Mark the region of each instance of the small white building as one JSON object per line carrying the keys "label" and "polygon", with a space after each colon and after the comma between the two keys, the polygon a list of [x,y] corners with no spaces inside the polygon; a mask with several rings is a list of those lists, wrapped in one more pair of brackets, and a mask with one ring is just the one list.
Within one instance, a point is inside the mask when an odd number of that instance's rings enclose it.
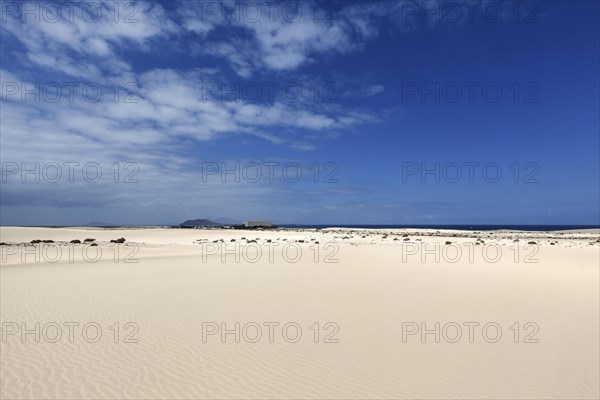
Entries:
{"label": "small white building", "polygon": [[271,221],[263,220],[249,220],[244,222],[244,226],[247,227],[270,227],[272,226]]}

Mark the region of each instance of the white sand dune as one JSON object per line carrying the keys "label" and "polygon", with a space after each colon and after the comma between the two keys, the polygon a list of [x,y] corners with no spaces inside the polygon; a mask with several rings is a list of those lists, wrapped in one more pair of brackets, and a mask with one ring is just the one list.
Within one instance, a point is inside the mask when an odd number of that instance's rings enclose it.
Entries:
{"label": "white sand dune", "polygon": [[[2,337],[0,352],[0,398],[119,399],[273,398],[282,399],[405,398],[588,399],[599,398],[599,293],[600,245],[597,233],[471,232],[423,230],[351,230],[347,229],[267,231],[151,229],[113,229],[0,227],[2,262],[0,270]],[[35,239],[65,242],[95,238],[97,247],[64,243],[20,245]],[[407,334],[409,329],[423,326],[433,331],[425,336]],[[224,323],[230,334],[202,335]],[[109,240],[126,237],[126,244],[109,244]],[[435,343],[435,322],[440,323],[439,343]],[[456,325],[462,329],[462,336],[455,342]],[[496,339],[495,327],[502,328],[502,336]],[[238,344],[235,332],[236,322],[240,324]],[[61,328],[62,338],[56,339],[56,326]],[[469,325],[474,329],[472,344],[469,338]],[[23,326],[33,332],[22,337]],[[51,260],[57,247],[62,255]],[[35,323],[40,323],[38,344]],[[258,325],[263,335],[255,340]],[[73,328],[73,338],[69,338],[69,322]],[[455,257],[456,246],[464,253]],[[487,337],[481,330],[488,323]],[[99,248],[103,255],[94,261]],[[96,327],[103,335],[96,339]]]}

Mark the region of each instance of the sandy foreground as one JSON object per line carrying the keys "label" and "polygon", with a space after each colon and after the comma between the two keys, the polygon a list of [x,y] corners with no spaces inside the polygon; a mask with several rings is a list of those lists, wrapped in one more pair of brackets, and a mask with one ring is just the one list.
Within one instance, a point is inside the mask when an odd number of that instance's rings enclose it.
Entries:
{"label": "sandy foreground", "polygon": [[[599,398],[600,248],[597,232],[476,232],[420,230],[352,230],[348,229],[245,231],[228,230],[45,228],[1,227],[0,234],[2,262],[0,272],[2,339],[0,350],[0,399],[123,399],[352,398],[437,399],[458,398],[578,399]],[[88,238],[96,241],[74,245],[68,242]],[[36,239],[55,242],[24,245]],[[109,243],[123,237],[126,243]]]}

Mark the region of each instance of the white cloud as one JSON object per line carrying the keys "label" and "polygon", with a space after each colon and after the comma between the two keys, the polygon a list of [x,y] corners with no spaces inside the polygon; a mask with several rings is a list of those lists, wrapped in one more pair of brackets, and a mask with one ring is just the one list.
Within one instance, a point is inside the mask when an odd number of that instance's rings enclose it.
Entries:
{"label": "white cloud", "polygon": [[253,66],[256,62],[256,52],[253,50],[251,42],[237,40],[232,43],[223,42],[194,44],[193,48],[193,52],[199,54],[207,54],[224,58],[228,60],[231,66],[238,75],[244,78],[249,78],[252,74]]}
{"label": "white cloud", "polygon": [[[23,100],[21,92],[5,96],[7,101],[3,105],[3,129],[3,150],[10,154],[18,153],[24,136],[33,139],[28,148],[32,154],[58,156],[48,149],[58,145],[67,149],[66,154],[84,154],[90,151],[96,154],[102,149],[112,149],[113,153],[126,153],[134,143],[140,143],[151,151],[159,151],[166,144],[182,139],[201,140],[212,140],[227,135],[252,135],[264,138],[274,143],[287,143],[297,130],[307,130],[319,134],[359,125],[374,120],[370,113],[343,110],[339,107],[328,109],[313,110],[303,102],[289,103],[252,104],[247,102],[225,101],[204,96],[204,75],[196,71],[150,70],[138,77],[138,94],[133,97],[134,103],[125,102],[126,97],[122,96],[116,102],[112,93],[105,87],[101,98],[96,102],[89,102],[80,90],[75,90],[75,100],[70,102],[65,92],[59,102],[50,102],[42,93],[40,102],[32,101],[31,96]],[[32,83],[23,82],[10,71],[1,70],[2,83],[13,82],[21,89],[27,85],[34,87]],[[76,145],[82,148],[73,149]]]}
{"label": "white cloud", "polygon": [[[131,3],[123,1],[111,2],[95,2],[101,11],[91,15],[89,9],[76,2],[70,3],[70,12],[63,11],[58,19],[42,17],[37,20],[33,18],[23,18],[19,15],[10,15],[2,25],[2,29],[25,46],[28,60],[37,65],[57,71],[74,77],[98,81],[109,76],[130,76],[131,70],[129,64],[122,59],[117,48],[133,45],[143,50],[149,48],[149,41],[175,33],[178,29],[174,22],[169,19],[160,5],[147,2],[139,2],[135,3],[138,8],[134,19],[128,20],[124,11]],[[36,10],[43,16],[42,12],[44,3],[35,2],[28,6],[23,3],[24,8]]]}
{"label": "white cloud", "polygon": [[[10,19],[1,29],[25,47],[24,64],[0,70],[0,81],[16,83],[21,89],[26,85],[43,84],[55,71],[69,76],[65,81],[98,82],[105,91],[98,102],[90,102],[82,97],[81,88],[75,89],[75,101],[69,101],[64,92],[60,102],[51,102],[42,95],[41,101],[22,100],[21,93],[9,95],[2,90],[8,101],[2,103],[0,150],[3,161],[32,162],[99,162],[106,168],[116,162],[136,162],[144,173],[145,183],[131,187],[96,186],[79,192],[80,186],[72,184],[65,193],[43,185],[38,188],[3,186],[3,201],[69,206],[87,201],[90,207],[126,207],[134,199],[139,207],[176,206],[181,203],[210,205],[233,204],[242,198],[247,199],[249,209],[261,209],[263,199],[272,195],[275,190],[257,185],[219,186],[208,191],[206,187],[193,185],[201,178],[196,174],[201,160],[212,160],[212,153],[201,146],[198,152],[189,153],[189,147],[223,138],[240,141],[261,138],[273,144],[305,151],[313,150],[316,146],[299,135],[309,132],[313,141],[340,130],[371,122],[374,117],[368,113],[344,109],[338,105],[328,106],[304,99],[287,102],[278,97],[272,102],[231,101],[203,96],[204,83],[217,79],[221,71],[202,65],[192,70],[152,69],[141,72],[134,70],[125,55],[130,47],[143,51],[152,50],[155,42],[180,33],[159,5],[141,2],[136,24],[115,23],[105,18],[94,24],[86,22],[75,14],[75,20],[37,23]],[[293,27],[274,20],[275,33],[263,27],[238,27],[255,32],[251,38],[196,43],[208,53],[227,59],[241,77],[250,77],[257,68],[288,70],[308,62],[314,52],[346,51],[354,45],[345,27],[319,25],[309,21]],[[110,90],[113,81],[135,83],[137,102],[127,103],[122,93],[116,102]],[[206,38],[215,29],[213,25],[200,25],[189,20],[184,28]]]}
{"label": "white cloud", "polygon": [[369,96],[373,96],[380,93],[384,92],[385,88],[383,85],[377,85],[379,84],[375,85],[372,85],[366,88],[364,95]]}
{"label": "white cloud", "polygon": [[[202,40],[194,45],[194,52],[221,56],[228,60],[235,71],[242,77],[249,77],[257,68],[266,68],[274,70],[292,70],[312,61],[312,55],[340,54],[359,49],[365,41],[377,35],[372,7],[363,12],[359,8],[347,7],[341,10],[333,21],[324,18],[325,12],[316,13],[314,9],[316,5],[308,2],[299,2],[300,14],[291,13],[286,7],[289,3],[283,3],[270,3],[271,7],[262,6],[261,17],[256,19],[249,17],[240,8],[234,18],[222,18],[225,11],[217,9],[215,13],[208,15],[199,11],[199,6],[193,7],[189,3],[182,7],[189,11],[181,24],[188,31],[202,34]],[[211,43],[206,34],[221,26],[228,29],[242,28],[250,40],[233,39],[226,42]],[[230,3],[227,7],[234,8]]]}
{"label": "white cloud", "polygon": [[317,147],[313,144],[305,141],[300,141],[298,142],[294,142],[290,144],[290,148],[291,147],[298,150],[305,151],[311,151],[315,149]]}

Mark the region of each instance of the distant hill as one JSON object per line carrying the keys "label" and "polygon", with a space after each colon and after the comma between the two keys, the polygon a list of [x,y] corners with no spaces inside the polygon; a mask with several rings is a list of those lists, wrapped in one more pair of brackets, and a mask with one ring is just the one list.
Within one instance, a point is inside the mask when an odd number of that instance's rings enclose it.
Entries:
{"label": "distant hill", "polygon": [[183,227],[205,227],[218,226],[222,226],[222,224],[206,219],[196,219],[192,220],[188,220],[184,222],[179,226]]}

